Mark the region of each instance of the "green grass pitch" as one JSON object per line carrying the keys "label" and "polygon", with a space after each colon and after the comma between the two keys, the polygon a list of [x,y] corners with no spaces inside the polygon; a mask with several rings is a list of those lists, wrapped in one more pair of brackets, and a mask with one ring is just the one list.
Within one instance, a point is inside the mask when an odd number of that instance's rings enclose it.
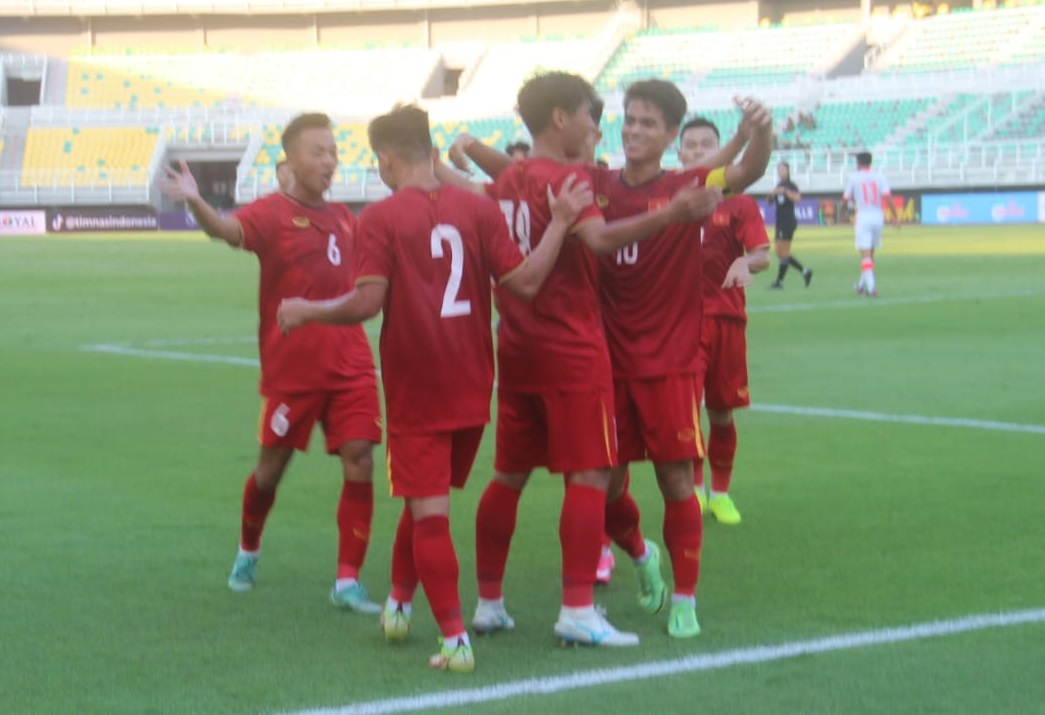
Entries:
{"label": "green grass pitch", "polygon": [[[662,620],[637,611],[629,565],[620,562],[612,584],[597,595],[617,626],[641,633],[640,648],[616,651],[560,649],[550,633],[558,607],[558,513],[562,489],[556,480],[538,476],[524,497],[505,589],[517,631],[476,641],[477,671],[467,678],[427,670],[438,631],[419,595],[411,640],[397,648],[384,644],[375,620],[335,611],[326,600],[333,573],[338,469],[314,436],[312,453],[296,457],[269,522],[256,591],[233,595],[224,584],[236,544],[241,486],[255,459],[256,371],[252,366],[88,351],[89,345],[250,359],[254,354],[256,271],[254,259],[189,236],[0,238],[0,395],[0,711],[7,713],[275,713],[329,707],[716,653],[944,619],[1044,607],[1045,401],[1045,226],[888,230],[877,268],[882,297],[875,303],[852,295],[859,264],[847,229],[799,229],[793,251],[816,271],[809,290],[792,273],[783,292],[767,292],[765,274],[749,292],[751,386],[756,404],[1038,425],[1037,432],[751,411],[738,414],[740,446],[733,492],[745,519],[739,528],[707,523],[698,610],[705,633],[693,642],[671,642]],[[1045,625],[1030,624],[472,705],[475,712],[937,713],[1043,712]],[[467,490],[454,496],[453,526],[462,568],[462,597],[469,616],[475,599],[472,515],[493,463],[490,431]],[[372,545],[363,579],[376,598],[387,593],[390,542],[399,508],[379,486]],[[633,478],[648,535],[659,541],[662,507],[648,466]],[[384,484],[382,450],[377,451],[375,482]]]}

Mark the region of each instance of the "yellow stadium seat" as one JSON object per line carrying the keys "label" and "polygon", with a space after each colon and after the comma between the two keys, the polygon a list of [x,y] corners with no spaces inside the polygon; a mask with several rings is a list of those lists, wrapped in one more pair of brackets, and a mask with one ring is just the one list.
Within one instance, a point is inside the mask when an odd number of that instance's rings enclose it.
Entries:
{"label": "yellow stadium seat", "polygon": [[21,179],[23,188],[39,184],[86,186],[113,183],[123,185],[144,185],[149,181],[148,168],[158,137],[158,129],[143,127],[39,127],[28,129]]}

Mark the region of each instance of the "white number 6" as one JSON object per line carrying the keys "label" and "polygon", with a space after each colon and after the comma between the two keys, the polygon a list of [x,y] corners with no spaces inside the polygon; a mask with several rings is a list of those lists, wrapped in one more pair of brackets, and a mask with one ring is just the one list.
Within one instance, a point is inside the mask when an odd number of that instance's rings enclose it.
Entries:
{"label": "white number 6", "polygon": [[337,244],[337,238],[335,234],[331,233],[328,238],[327,256],[331,264],[337,266],[341,265],[341,253]]}

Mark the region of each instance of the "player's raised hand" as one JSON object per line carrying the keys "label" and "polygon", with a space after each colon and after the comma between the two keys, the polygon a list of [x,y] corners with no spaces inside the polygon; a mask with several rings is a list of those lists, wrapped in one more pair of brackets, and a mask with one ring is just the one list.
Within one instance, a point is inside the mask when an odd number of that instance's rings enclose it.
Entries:
{"label": "player's raised hand", "polygon": [[771,110],[755,98],[738,96],[734,98],[734,103],[741,112],[740,132],[749,138],[759,132],[767,132],[772,131],[772,114]]}
{"label": "player's raised hand", "polygon": [[672,198],[668,206],[670,223],[685,223],[702,221],[708,217],[723,199],[722,191],[716,187],[699,186],[695,183],[680,189]]}
{"label": "player's raised hand", "polygon": [[748,263],[747,257],[740,257],[733,262],[727,272],[722,287],[723,289],[740,288],[744,288],[751,285],[753,280]]}
{"label": "player's raised hand", "polygon": [[180,172],[165,164],[166,178],[158,181],[157,186],[166,197],[174,201],[186,201],[201,198],[196,181],[192,175],[185,160],[180,160]]}
{"label": "player's raised hand", "polygon": [[302,298],[291,298],[282,300],[277,311],[277,322],[283,334],[287,334],[294,329],[304,325],[308,322],[308,312],[310,301]]}
{"label": "player's raised hand", "polygon": [[467,149],[475,140],[472,136],[466,133],[463,133],[456,136],[448,150],[448,157],[453,166],[459,170],[471,175],[473,172],[471,168],[467,154]]}
{"label": "player's raised hand", "polygon": [[559,219],[569,225],[573,224],[583,210],[593,202],[593,193],[589,183],[585,181],[577,181],[577,174],[570,174],[563,183],[558,195],[554,194],[550,185],[546,188],[549,206],[553,219]]}

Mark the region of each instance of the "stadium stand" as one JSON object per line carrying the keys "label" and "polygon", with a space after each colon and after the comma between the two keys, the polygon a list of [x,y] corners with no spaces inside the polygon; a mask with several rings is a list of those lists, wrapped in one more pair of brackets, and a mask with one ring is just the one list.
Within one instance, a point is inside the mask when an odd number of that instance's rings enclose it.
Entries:
{"label": "stadium stand", "polygon": [[95,186],[107,183],[111,180],[130,185],[143,185],[150,181],[148,169],[157,142],[158,128],[119,126],[115,127],[58,127],[32,128],[28,131],[21,180],[22,186],[27,187],[38,181],[53,184],[70,184],[76,186]]}
{"label": "stadium stand", "polygon": [[[677,82],[689,98],[692,113],[708,116],[728,135],[739,118],[730,103],[734,93],[753,93],[773,105],[779,156],[789,160],[802,186],[835,186],[856,148],[870,148],[883,168],[909,171],[908,181],[937,180],[933,167],[967,163],[995,181],[1016,182],[1045,173],[1045,4],[912,18],[901,13],[856,22],[850,14],[826,24],[811,16],[784,26],[743,26],[732,13],[728,30],[678,29],[675,16],[649,13],[643,22],[667,26],[633,31],[640,23],[620,8],[576,23],[577,38],[553,34],[525,37],[541,23],[517,23],[513,40],[500,41],[459,32],[409,35],[416,44],[383,40],[367,47],[348,31],[333,32],[334,44],[308,44],[259,47],[210,46],[206,33],[136,48],[109,39],[42,64],[41,107],[19,115],[27,127],[2,155],[1,202],[44,199],[10,188],[118,186],[135,188],[137,196],[149,201],[150,170],[171,149],[200,152],[221,149],[223,160],[236,156],[241,201],[274,188],[280,131],[289,115],[319,108],[335,117],[341,171],[333,194],[342,198],[369,194],[378,183],[364,133],[366,119],[400,101],[420,101],[432,110],[434,142],[444,147],[462,130],[495,147],[529,136],[512,110],[519,83],[537,69],[564,69],[591,77],[607,101],[599,157],[620,163],[621,95],[629,82],[654,75]],[[236,42],[240,35],[218,32],[214,41]],[[459,78],[450,90],[444,80],[453,67]],[[342,28],[366,23],[345,17]],[[558,20],[554,33],[570,25]]]}

